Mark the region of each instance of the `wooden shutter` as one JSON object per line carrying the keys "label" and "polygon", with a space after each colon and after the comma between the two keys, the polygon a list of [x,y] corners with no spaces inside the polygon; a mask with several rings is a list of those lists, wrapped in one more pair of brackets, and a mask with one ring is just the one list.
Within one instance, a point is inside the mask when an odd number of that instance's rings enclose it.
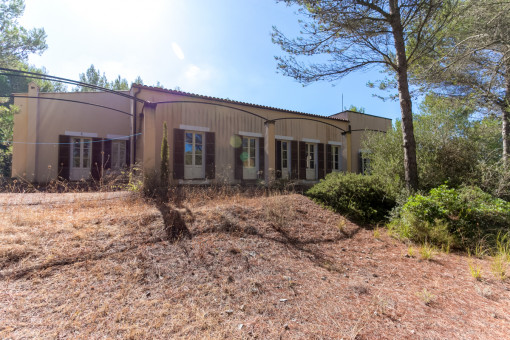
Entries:
{"label": "wooden shutter", "polygon": [[278,140],[277,140],[275,144],[276,146],[275,154],[276,166],[276,178],[281,178],[282,176],[282,166],[281,162],[282,162],[281,158],[282,142]]}
{"label": "wooden shutter", "polygon": [[331,173],[332,171],[333,159],[332,150],[332,146],[329,144],[327,144],[326,147],[326,174]]}
{"label": "wooden shutter", "polygon": [[174,130],[173,143],[174,147],[173,154],[173,179],[184,179],[184,130],[175,128]]}
{"label": "wooden shutter", "polygon": [[260,137],[259,140],[259,176],[262,178],[264,178],[264,174],[265,166],[264,168],[265,162],[265,152],[264,137]]}
{"label": "wooden shutter", "polygon": [[299,179],[306,179],[306,143],[300,140],[299,145]]}
{"label": "wooden shutter", "polygon": [[59,139],[58,162],[58,176],[64,179],[69,180],[70,170],[71,146],[70,142],[71,140],[70,136],[63,135],[59,135]]}
{"label": "wooden shutter", "polygon": [[240,142],[238,146],[234,145],[234,178],[240,180],[244,179],[243,178],[243,163],[241,157],[242,149],[242,136],[238,135],[234,135],[235,142],[240,141]]}
{"label": "wooden shutter", "polygon": [[292,147],[290,148],[291,154],[291,179],[297,179],[299,170],[298,165],[298,142],[296,141],[291,141],[290,146]]}
{"label": "wooden shutter", "polygon": [[92,138],[92,143],[91,147],[92,151],[91,172],[92,178],[95,180],[99,180],[101,177],[102,172],[101,170],[103,165],[102,150],[103,152],[102,146],[102,142],[100,138]]}
{"label": "wooden shutter", "polygon": [[324,150],[324,144],[322,143],[318,143],[318,179],[323,179],[325,176],[324,157],[325,159]]}
{"label": "wooden shutter", "polygon": [[[103,143],[103,153],[104,151],[103,165],[104,169],[111,169],[112,159],[112,140],[104,140]],[[100,144],[102,143],[98,143],[96,144]]]}
{"label": "wooden shutter", "polygon": [[358,169],[359,171],[357,172],[363,174],[363,160],[361,151],[359,152],[358,153]]}
{"label": "wooden shutter", "polygon": [[206,141],[205,150],[205,176],[207,179],[211,179],[215,178],[215,132],[205,132],[205,143]]}
{"label": "wooden shutter", "polygon": [[130,166],[131,164],[131,160],[130,154],[131,148],[131,140],[126,140],[125,143],[126,143],[125,147],[126,153],[126,157],[125,161],[127,166]]}

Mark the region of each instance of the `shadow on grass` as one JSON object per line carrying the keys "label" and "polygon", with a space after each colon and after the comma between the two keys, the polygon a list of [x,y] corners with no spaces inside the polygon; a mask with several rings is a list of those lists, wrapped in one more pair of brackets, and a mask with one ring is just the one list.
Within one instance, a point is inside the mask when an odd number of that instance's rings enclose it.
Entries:
{"label": "shadow on grass", "polygon": [[344,269],[336,260],[326,255],[320,250],[318,246],[326,244],[332,244],[345,239],[351,238],[357,234],[362,228],[358,226],[353,230],[349,232],[345,230],[341,230],[337,236],[333,237],[314,237],[303,240],[295,236],[284,228],[274,223],[269,223],[270,230],[275,232],[278,236],[274,236],[260,231],[256,228],[252,226],[243,227],[230,218],[221,221],[218,225],[212,226],[197,232],[193,232],[193,236],[198,236],[202,234],[222,233],[240,236],[254,236],[266,241],[276,242],[287,247],[295,252],[301,252],[305,253],[311,262],[320,267],[334,272],[343,273]]}
{"label": "shadow on grass", "polygon": [[[164,229],[167,235],[168,241],[176,241],[185,238],[191,238],[192,234],[187,227],[186,223],[182,216],[180,211],[174,208],[170,208],[168,204],[163,201],[159,200],[154,203],[160,212],[163,220],[164,225]],[[188,208],[187,212],[188,211],[190,213]]]}
{"label": "shadow on grass", "polygon": [[[153,200],[154,204],[160,212],[167,238],[170,242],[178,242],[184,239],[190,239],[201,234],[222,233],[241,236],[248,235],[267,241],[278,243],[292,250],[295,254],[302,253],[306,254],[309,260],[319,267],[340,273],[344,271],[341,264],[331,257],[327,255],[320,249],[320,245],[332,244],[354,236],[363,228],[359,226],[349,231],[345,230],[339,230],[337,235],[331,236],[305,237],[293,234],[292,230],[288,230],[286,223],[282,225],[266,220],[258,219],[270,227],[264,231],[252,226],[242,227],[234,214],[230,217],[223,215],[220,223],[199,231],[190,232],[186,221],[193,220],[193,216],[188,208],[181,208],[171,205],[165,200]],[[142,245],[158,243],[165,240],[160,237],[155,237],[128,244],[112,244],[105,248],[93,252],[80,254],[72,257],[59,259],[46,263],[8,272],[0,273],[0,278],[6,278],[19,279],[29,275],[34,272],[49,269],[53,267],[60,267],[90,260],[99,260],[111,255],[135,249]]]}

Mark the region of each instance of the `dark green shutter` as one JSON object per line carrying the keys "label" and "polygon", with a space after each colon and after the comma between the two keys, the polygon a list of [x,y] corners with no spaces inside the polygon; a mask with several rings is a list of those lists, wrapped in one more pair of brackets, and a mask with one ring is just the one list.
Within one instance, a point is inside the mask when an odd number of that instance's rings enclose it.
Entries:
{"label": "dark green shutter", "polygon": [[291,144],[291,179],[297,179],[298,177],[298,163],[298,143],[297,141],[293,141],[289,144]]}
{"label": "dark green shutter", "polygon": [[300,140],[299,145],[299,179],[306,179],[306,143]]}
{"label": "dark green shutter", "polygon": [[238,135],[235,135],[234,138],[235,142],[240,141],[239,145],[234,145],[234,178],[240,180],[244,179],[243,178],[243,163],[241,158],[242,150],[243,150],[242,145],[242,136]]}
{"label": "dark green shutter", "polygon": [[130,166],[131,164],[131,154],[130,156],[131,148],[131,140],[127,140],[125,141],[126,145],[125,149],[126,151],[126,157],[125,161],[127,166]]}
{"label": "dark green shutter", "polygon": [[363,173],[363,160],[361,151],[359,152],[358,153],[358,173],[364,174]]}
{"label": "dark green shutter", "polygon": [[281,158],[282,146],[282,142],[279,140],[277,140],[275,144],[275,149],[276,173],[276,178],[281,178],[282,176],[282,166],[281,162],[282,162]]}
{"label": "dark green shutter", "polygon": [[59,135],[58,163],[58,176],[69,181],[70,169],[71,147],[70,143],[71,139],[70,136],[63,135]]}
{"label": "dark green shutter", "polygon": [[329,144],[327,144],[326,147],[326,174],[332,172],[333,160],[332,150],[332,146]]}
{"label": "dark green shutter", "polygon": [[208,179],[215,179],[215,132],[206,132],[205,135],[206,148],[205,149],[205,177]]}
{"label": "dark green shutter", "polygon": [[174,129],[174,136],[173,143],[174,147],[173,154],[173,179],[184,179],[184,130],[180,129]]}
{"label": "dark green shutter", "polygon": [[[104,151],[103,165],[104,169],[111,169],[112,159],[112,140],[104,140],[103,143],[103,153]],[[96,143],[99,144],[101,143]]]}
{"label": "dark green shutter", "polygon": [[265,152],[264,137],[259,137],[259,178],[264,178],[264,174],[265,166],[264,168],[265,162]]}
{"label": "dark green shutter", "polygon": [[102,172],[101,169],[102,169],[105,158],[102,157],[102,142],[100,138],[92,138],[91,149],[92,149],[91,172],[92,178],[98,181],[101,177]]}
{"label": "dark green shutter", "polygon": [[322,179],[325,177],[324,156],[324,144],[322,143],[318,143],[318,179]]}

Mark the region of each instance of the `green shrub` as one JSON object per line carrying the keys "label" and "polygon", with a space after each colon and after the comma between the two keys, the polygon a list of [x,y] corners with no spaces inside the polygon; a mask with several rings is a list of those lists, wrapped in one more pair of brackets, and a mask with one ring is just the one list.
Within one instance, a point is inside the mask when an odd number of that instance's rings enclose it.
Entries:
{"label": "green shrub", "polygon": [[477,187],[462,187],[458,189],[448,188],[445,184],[431,190],[427,196],[419,194],[410,197],[400,210],[399,215],[392,220],[388,227],[402,237],[420,243],[428,242],[438,246],[451,246],[458,249],[471,249],[482,241],[487,241],[490,247],[495,245],[497,236],[500,232],[504,233],[510,231],[510,203],[487,194]]}
{"label": "green shrub", "polygon": [[385,220],[387,215],[395,205],[395,197],[389,194],[380,180],[375,177],[349,173],[332,173],[327,175],[325,179],[320,182],[306,192],[307,196],[311,197],[315,201],[330,207],[335,211],[346,215],[351,218],[360,222],[369,223],[376,223]]}

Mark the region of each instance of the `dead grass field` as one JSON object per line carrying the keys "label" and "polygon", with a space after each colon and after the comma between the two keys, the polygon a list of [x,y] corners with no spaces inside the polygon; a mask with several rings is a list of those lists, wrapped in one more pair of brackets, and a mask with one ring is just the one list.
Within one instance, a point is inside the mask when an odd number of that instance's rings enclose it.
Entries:
{"label": "dead grass field", "polygon": [[[97,201],[91,200],[30,205],[0,206],[0,338],[24,339],[31,338],[101,339],[106,338],[271,339],[510,339],[510,283],[496,278],[491,271],[491,259],[470,259],[463,255],[436,253],[431,260],[422,260],[416,247],[415,257],[409,256],[408,246],[390,237],[384,232],[363,229],[336,214],[321,208],[305,197],[294,194],[269,197],[245,197],[237,195],[215,199],[194,198],[179,205],[177,217],[187,225],[192,237],[171,243],[166,240],[161,213],[154,205],[132,197]],[[470,273],[468,262],[481,268],[481,280],[476,280]]]}

